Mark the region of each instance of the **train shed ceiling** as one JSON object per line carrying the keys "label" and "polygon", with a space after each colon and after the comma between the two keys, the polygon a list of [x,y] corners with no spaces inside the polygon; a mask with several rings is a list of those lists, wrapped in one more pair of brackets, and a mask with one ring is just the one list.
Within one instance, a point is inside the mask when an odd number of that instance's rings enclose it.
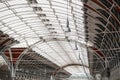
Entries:
{"label": "train shed ceiling", "polygon": [[[31,48],[38,53],[56,64],[61,67],[68,64],[73,64],[73,63],[77,64],[81,64],[85,65],[89,67],[88,63],[88,59],[86,45],[91,45],[93,44],[89,43],[86,44],[85,37],[85,30],[84,25],[85,27],[84,14],[84,6],[82,1],[78,0],[1,0],[0,3],[0,30],[12,37],[16,40],[20,42],[12,47],[26,47]],[[66,67],[65,70],[66,70],[72,74],[75,73],[85,73],[85,72],[89,73],[89,69],[87,68],[83,69],[83,66],[72,66],[70,67]]]}

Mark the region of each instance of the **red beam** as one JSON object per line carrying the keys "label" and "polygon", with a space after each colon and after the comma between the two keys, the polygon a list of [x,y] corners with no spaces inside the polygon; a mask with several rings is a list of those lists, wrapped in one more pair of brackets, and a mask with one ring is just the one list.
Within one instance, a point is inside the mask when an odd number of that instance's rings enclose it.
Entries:
{"label": "red beam", "polygon": [[102,58],[104,59],[102,60],[105,60],[105,56],[104,55],[101,51],[94,47],[90,47]]}
{"label": "red beam", "polygon": [[[12,60],[14,64],[16,62],[21,54],[26,48],[11,48],[11,51],[13,60]],[[4,53],[8,58],[10,61],[10,55],[8,50],[7,49]]]}

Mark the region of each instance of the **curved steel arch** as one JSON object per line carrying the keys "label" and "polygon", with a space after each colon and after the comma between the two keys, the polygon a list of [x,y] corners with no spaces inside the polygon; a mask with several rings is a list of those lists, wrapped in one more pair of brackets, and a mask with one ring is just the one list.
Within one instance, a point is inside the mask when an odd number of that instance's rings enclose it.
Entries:
{"label": "curved steel arch", "polygon": [[[95,12],[98,12],[96,11],[90,7],[88,5],[87,7]],[[114,13],[110,13],[112,14],[112,17],[116,19],[113,14]],[[112,22],[111,24],[113,25]],[[103,16],[102,18],[104,18]],[[93,1],[94,0],[92,0],[92,1]]]}
{"label": "curved steel arch", "polygon": [[[118,23],[119,25],[120,23],[120,22],[116,16],[115,17],[114,13],[109,11],[109,9],[105,6],[107,5],[105,5],[99,1],[93,0],[91,1],[95,3],[98,5],[103,9],[109,12],[106,13],[110,12],[111,14],[111,15]],[[112,3],[115,4],[115,3],[118,4],[116,2]],[[113,7],[114,7],[114,6],[113,5]]]}
{"label": "curved steel arch", "polygon": [[98,49],[97,51],[95,50],[92,49],[91,47],[92,51],[94,51],[95,52],[95,55],[96,57],[99,56],[98,58],[102,60],[102,61],[100,61],[103,67],[105,69],[104,63],[103,65],[102,62],[103,61],[105,64],[105,59],[103,58],[107,57],[103,54],[102,53],[103,56],[101,58],[101,54],[100,56],[97,52],[98,51],[101,51]]}
{"label": "curved steel arch", "polygon": [[9,47],[3,47],[5,48],[1,50],[0,53],[0,54],[3,58],[7,64],[8,66],[9,71],[10,69],[10,65],[9,67],[10,63],[9,60],[8,62],[6,55],[5,57],[4,51]]}
{"label": "curved steel arch", "polygon": [[52,75],[55,77],[56,76],[58,71],[60,71],[60,70],[70,66],[82,66],[86,68],[90,68],[88,66],[81,64],[71,63],[73,64],[68,64],[61,67],[55,70]]}
{"label": "curved steel arch", "polygon": [[[112,26],[114,25],[112,24],[111,22]],[[113,28],[116,30],[114,27]],[[113,18],[113,17],[112,16],[112,18]],[[118,35],[119,35],[119,34],[118,33]],[[113,35],[113,37],[114,37],[114,36]],[[110,39],[109,38],[109,40],[110,40]],[[113,44],[113,43],[112,42],[112,44]]]}
{"label": "curved steel arch", "polygon": [[[95,9],[86,4],[84,4],[86,8],[87,8],[93,11],[99,15],[106,21],[107,21],[106,17],[98,11]],[[120,22],[118,22],[119,21],[115,18],[113,13],[112,12],[112,17],[114,17],[114,18],[119,24]],[[113,25],[111,26],[114,26],[111,22],[109,23]],[[93,1],[94,0],[92,0],[92,1]],[[106,9],[105,8],[105,10],[106,10]],[[107,11],[107,13],[108,13],[108,12]]]}
{"label": "curved steel arch", "polygon": [[80,42],[80,41],[69,39],[69,40],[66,38],[50,38],[52,39],[48,38],[46,39],[42,39],[39,41],[38,41],[35,43],[31,45],[21,53],[20,57],[19,55],[17,62],[16,60],[16,69],[17,69],[20,61],[24,55],[25,54],[36,45],[39,44],[41,44],[45,42],[54,41],[71,41],[75,42],[75,41],[79,43],[83,48],[85,46],[82,46],[87,44],[85,44]]}
{"label": "curved steel arch", "polygon": [[[19,66],[20,61],[24,55],[25,54],[36,45],[39,44],[41,44],[45,42],[54,41],[71,41],[76,42],[74,41],[78,42],[82,47],[84,47],[88,45],[84,43],[80,43],[82,42],[76,40],[70,39],[69,40],[65,38],[50,38],[52,39],[48,38],[47,39],[43,39],[39,41],[38,41],[35,43],[31,45],[20,54],[22,55],[19,56],[17,61],[16,62],[15,70],[19,69],[18,68],[18,64]],[[67,66],[69,66],[72,65],[70,66],[74,65],[83,66],[88,68],[88,66],[80,64],[68,64],[62,67],[63,68]],[[58,68],[58,70],[59,70],[59,69]]]}

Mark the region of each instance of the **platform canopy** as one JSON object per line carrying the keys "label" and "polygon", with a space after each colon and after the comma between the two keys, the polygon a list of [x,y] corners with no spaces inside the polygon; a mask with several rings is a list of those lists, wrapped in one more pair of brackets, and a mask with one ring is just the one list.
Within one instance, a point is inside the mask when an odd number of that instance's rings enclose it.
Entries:
{"label": "platform canopy", "polygon": [[[12,37],[16,40],[20,42],[19,43],[12,47],[28,47],[32,45],[35,45],[31,48],[38,53],[56,64],[61,67],[66,65],[69,64],[81,64],[85,65],[89,67],[88,62],[87,50],[86,47],[87,45],[85,41],[84,14],[83,2],[80,0],[1,0],[0,3],[0,30]],[[85,72],[89,73],[89,69],[82,66],[69,66],[65,68],[63,68],[72,74],[75,73],[85,73]]]}

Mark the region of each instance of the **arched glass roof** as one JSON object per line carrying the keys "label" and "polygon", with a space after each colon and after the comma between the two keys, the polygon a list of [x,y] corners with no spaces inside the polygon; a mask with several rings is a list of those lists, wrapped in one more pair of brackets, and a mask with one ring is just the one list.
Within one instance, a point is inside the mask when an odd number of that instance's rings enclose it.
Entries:
{"label": "arched glass roof", "polygon": [[[87,66],[88,66],[88,59],[86,45],[85,39],[84,20],[83,15],[84,17],[83,7],[83,3],[79,0],[2,0],[0,3],[0,30],[12,37],[20,42],[20,43],[12,47],[28,47],[32,45],[34,45],[35,46],[31,48],[41,55],[45,57],[56,64],[61,67],[66,65],[75,63],[76,64],[83,64]],[[73,66],[69,67],[66,67],[65,70],[66,70],[71,73],[71,74],[81,72],[79,73],[84,73],[83,66]],[[89,73],[89,69],[85,67],[86,72]]]}

